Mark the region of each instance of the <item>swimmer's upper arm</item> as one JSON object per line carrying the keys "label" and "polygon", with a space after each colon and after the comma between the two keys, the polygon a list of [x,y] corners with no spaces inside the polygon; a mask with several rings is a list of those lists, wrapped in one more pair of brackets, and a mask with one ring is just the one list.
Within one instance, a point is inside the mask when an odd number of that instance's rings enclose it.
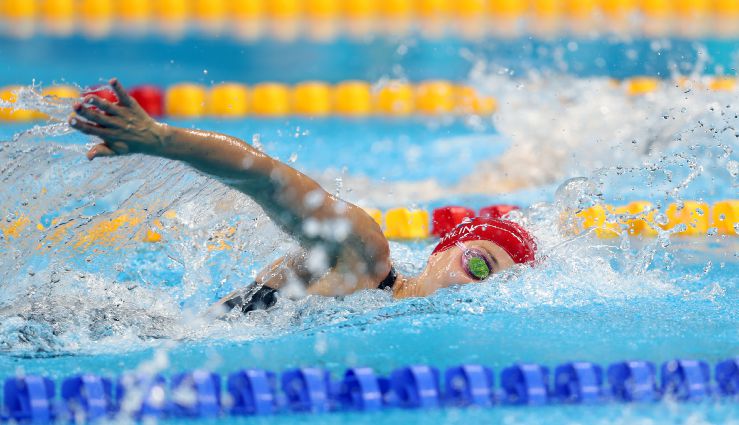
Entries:
{"label": "swimmer's upper arm", "polygon": [[363,209],[350,203],[348,215],[354,231],[353,236],[358,247],[358,252],[364,259],[369,268],[367,273],[379,281],[385,278],[390,271],[391,266],[390,259],[390,251],[388,242],[379,224]]}
{"label": "swimmer's upper arm", "polygon": [[[300,242],[307,251],[319,243],[335,256],[342,249],[349,247],[355,250],[366,263],[376,265],[379,271],[371,270],[367,271],[373,276],[377,273],[383,274],[382,279],[389,271],[389,246],[380,227],[369,214],[359,207],[335,196],[327,191],[314,180],[284,163],[274,160],[274,167],[270,172],[270,179],[275,186],[251,195],[254,199],[258,201],[269,215]],[[247,183],[242,191],[248,193],[251,183]],[[240,188],[240,184],[232,184],[235,188]]]}
{"label": "swimmer's upper arm", "polygon": [[305,266],[305,252],[301,249],[279,258],[260,271],[255,280],[256,284],[264,285],[274,289],[279,289],[285,285],[291,279],[297,278],[307,283],[311,278]]}

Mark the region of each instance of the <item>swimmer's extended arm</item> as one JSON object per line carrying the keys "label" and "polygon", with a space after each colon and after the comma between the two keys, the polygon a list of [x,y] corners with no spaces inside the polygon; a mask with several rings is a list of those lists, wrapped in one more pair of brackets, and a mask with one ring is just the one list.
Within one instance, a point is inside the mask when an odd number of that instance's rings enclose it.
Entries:
{"label": "swimmer's extended arm", "polygon": [[[350,246],[378,270],[368,270],[368,274],[383,278],[389,270],[389,255],[387,243],[378,225],[361,208],[341,200],[328,193],[315,181],[287,165],[261,152],[239,139],[226,135],[211,132],[178,128],[154,121],[125,91],[117,80],[113,79],[110,83],[119,100],[118,105],[95,96],[89,96],[86,100],[89,105],[75,104],[74,111],[86,120],[71,117],[70,125],[81,132],[102,138],[104,142],[91,148],[87,155],[90,160],[98,157],[140,153],[182,161],[201,171],[217,178],[254,199],[277,224],[308,248],[320,242],[331,256],[337,248]],[[340,229],[348,229],[343,234]]]}

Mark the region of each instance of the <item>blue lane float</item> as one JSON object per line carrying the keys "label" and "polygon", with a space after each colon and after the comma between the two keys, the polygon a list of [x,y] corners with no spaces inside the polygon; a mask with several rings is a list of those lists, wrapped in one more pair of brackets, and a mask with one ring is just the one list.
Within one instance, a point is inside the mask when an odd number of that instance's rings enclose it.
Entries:
{"label": "blue lane float", "polygon": [[54,404],[55,394],[55,384],[51,379],[32,375],[30,376],[11,378],[6,380],[4,386],[4,394],[3,417],[19,423],[47,423],[55,420],[57,411]]}
{"label": "blue lane float", "polygon": [[92,421],[103,418],[114,412],[114,407],[112,403],[112,384],[109,379],[100,377],[90,374],[85,374],[64,379],[61,386],[61,394],[64,405],[68,410],[71,417]]}
{"label": "blue lane float", "polygon": [[285,396],[288,408],[292,411],[299,412],[321,413],[329,411],[330,400],[329,396],[330,392],[330,375],[326,370],[318,368],[302,368],[287,371],[282,374],[282,389]]}
{"label": "blue lane float", "polygon": [[656,385],[655,376],[655,367],[653,363],[641,361],[631,361],[613,364],[608,369],[608,378],[611,390],[611,395],[617,400],[625,402],[644,402],[655,401],[659,399],[659,393]]}
{"label": "blue lane float", "polygon": [[661,385],[664,395],[682,401],[692,400],[697,401],[708,397],[711,393],[710,368],[706,362],[693,360],[673,360],[663,364],[661,370]]}
{"label": "blue lane float", "polygon": [[242,416],[245,415],[268,415],[277,412],[276,377],[274,373],[258,369],[248,369],[229,374],[227,385],[227,389],[232,399],[232,405],[229,411],[232,415]]}
{"label": "blue lane float", "polygon": [[347,410],[368,411],[373,411],[380,410],[383,406],[383,395],[380,386],[379,380],[373,369],[364,367],[366,368],[353,368],[349,369],[345,372],[339,395],[339,401],[342,407]]}
{"label": "blue lane float", "polygon": [[196,418],[208,418],[220,416],[221,410],[221,377],[217,374],[200,370],[178,374],[173,376],[171,386],[171,410],[174,416]]}
{"label": "blue lane float", "polygon": [[495,399],[494,386],[494,375],[491,368],[479,365],[461,365],[463,366],[454,367],[447,369],[445,376],[445,396],[448,405],[459,407],[473,406],[488,407],[492,405]]}
{"label": "blue lane float", "polygon": [[739,396],[739,357],[727,360],[717,364],[715,372],[715,379],[717,383],[719,393],[724,396],[732,396],[736,397]]}
{"label": "blue lane float", "polygon": [[554,388],[555,396],[563,403],[596,403],[601,401],[604,397],[603,390],[603,376],[602,369],[599,365],[588,362],[573,362],[559,366],[555,371],[555,381]]}
{"label": "blue lane float", "polygon": [[169,381],[159,375],[125,374],[116,380],[91,374],[76,375],[63,379],[57,392],[57,383],[46,377],[29,375],[7,378],[4,382],[0,422],[45,424],[60,421],[90,422],[119,416],[137,419],[174,417],[203,418],[300,413],[318,414],[339,411],[376,411],[384,409],[423,409],[449,407],[493,407],[497,405],[598,404],[613,402],[655,402],[664,398],[684,402],[696,402],[721,399],[739,401],[739,356],[717,363],[711,380],[711,369],[707,362],[682,359],[668,361],[661,365],[659,385],[655,364],[643,361],[614,362],[605,371],[600,365],[588,362],[572,362],[557,366],[551,380],[548,367],[536,364],[518,364],[502,369],[498,388],[493,370],[483,365],[469,364],[448,368],[442,376],[438,369],[427,365],[413,365],[396,369],[387,376],[378,375],[373,369],[364,367],[350,368],[336,381],[325,368],[299,368],[286,371],[280,375],[260,369],[246,369],[229,374],[224,386],[219,374],[201,370],[174,374]]}
{"label": "blue lane float", "polygon": [[129,373],[119,378],[116,388],[115,405],[118,410],[128,414],[131,417],[138,420],[147,419],[156,419],[165,417],[167,413],[166,385],[166,381],[164,377],[160,375],[135,374]]}
{"label": "blue lane float", "polygon": [[394,406],[404,408],[435,408],[440,406],[439,370],[433,367],[422,365],[416,365],[397,369],[391,373],[389,388],[384,392],[385,404],[389,406]]}
{"label": "blue lane float", "polygon": [[501,401],[506,404],[521,405],[542,405],[548,403],[549,399],[548,379],[549,371],[547,367],[535,364],[518,364],[502,370],[501,377],[502,394]]}

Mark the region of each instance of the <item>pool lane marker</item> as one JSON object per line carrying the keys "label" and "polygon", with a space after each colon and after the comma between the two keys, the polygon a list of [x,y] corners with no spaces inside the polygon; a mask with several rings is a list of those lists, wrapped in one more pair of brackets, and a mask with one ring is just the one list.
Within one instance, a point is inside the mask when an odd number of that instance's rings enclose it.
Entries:
{"label": "pool lane marker", "polygon": [[443,374],[435,367],[427,365],[403,366],[384,376],[367,367],[349,367],[337,381],[325,368],[309,367],[288,370],[279,375],[267,370],[250,368],[230,373],[224,383],[220,374],[204,370],[187,371],[173,375],[168,382],[163,376],[128,373],[116,379],[90,374],[83,374],[64,378],[60,384],[61,394],[57,398],[57,384],[51,379],[33,374],[6,378],[0,421],[47,423],[74,420],[78,423],[106,419],[224,418],[230,416],[265,416],[277,414],[349,412],[371,412],[396,409],[491,408],[498,406],[599,405],[610,403],[653,403],[662,400],[673,402],[730,402],[739,400],[739,356],[717,363],[713,370],[706,361],[686,359],[668,360],[659,368],[659,379],[654,363],[646,361],[626,361],[611,364],[606,370],[596,363],[579,361],[562,364],[552,370],[540,364],[518,363],[503,369],[497,379],[492,368],[477,364],[464,364],[446,369]]}
{"label": "pool lane marker", "polygon": [[[669,231],[672,237],[730,237],[739,235],[739,200],[723,200],[711,204],[695,201],[669,204],[662,214],[658,214],[651,203],[646,201],[636,201],[620,206],[601,204],[573,213],[570,231],[577,233],[588,231],[598,238],[607,239],[617,238],[623,235],[646,238],[655,237],[662,231]],[[64,241],[74,249],[83,250],[103,248],[116,250],[131,242],[159,243],[166,242],[166,233],[178,231],[172,224],[177,217],[176,211],[170,210],[151,220],[146,210],[124,209],[102,216],[84,231],[75,233],[76,221],[59,217],[57,213],[45,215],[37,219],[21,212],[7,214],[15,219],[0,223],[0,236],[6,241],[27,237],[28,232],[41,232],[38,249],[49,249]],[[406,241],[441,237],[466,219],[474,216],[501,218],[520,207],[507,204],[494,204],[482,208],[478,211],[462,206],[445,206],[429,211],[422,209],[396,208],[385,211],[369,208],[364,209],[381,228],[388,239]],[[232,241],[237,228],[230,226],[210,234],[207,249],[211,251],[232,250]]]}
{"label": "pool lane marker", "polygon": [[[129,92],[148,113],[157,118],[190,119],[209,117],[228,119],[251,117],[265,118],[291,116],[322,117],[332,116],[355,117],[381,116],[399,118],[414,116],[490,116],[497,110],[499,102],[493,97],[482,93],[468,85],[442,80],[429,80],[416,83],[401,81],[386,81],[373,85],[365,81],[349,80],[334,84],[318,81],[306,81],[291,85],[274,82],[263,82],[251,85],[232,82],[226,82],[210,86],[189,82],[174,84],[165,89],[154,85],[134,86]],[[645,76],[638,76],[622,81],[613,80],[613,85],[638,101],[642,98],[648,99],[659,90],[674,88],[682,90],[707,90],[716,93],[735,94],[739,88],[736,77],[718,76],[699,78],[680,77],[674,80],[666,80]],[[26,122],[48,118],[42,112],[28,110],[16,110],[1,104],[11,105],[15,103],[18,86],[0,87],[0,122]],[[53,86],[43,89],[41,95],[62,100],[72,101],[87,93],[94,93],[115,101],[111,91],[103,87],[82,92],[71,86]]]}
{"label": "pool lane marker", "polygon": [[486,35],[513,36],[528,33],[540,34],[608,32],[657,35],[677,34],[692,38],[713,34],[736,35],[736,22],[739,17],[739,4],[734,0],[696,1],[671,1],[575,0],[565,1],[481,0],[246,0],[5,0],[0,3],[0,19],[7,34],[19,37],[30,37],[37,31],[56,36],[70,36],[78,31],[90,37],[99,38],[118,33],[146,34],[151,32],[172,37],[181,37],[195,30],[207,36],[230,34],[240,39],[252,40],[265,36],[288,40],[306,36],[317,41],[331,40],[341,35],[352,37],[365,37],[377,34],[405,35],[416,31],[420,37],[437,39],[450,33],[476,40]]}
{"label": "pool lane marker", "polygon": [[[704,202],[694,201],[685,201],[680,204],[674,203],[668,205],[663,214],[659,214],[651,203],[644,201],[635,201],[623,206],[614,206],[606,204],[596,205],[581,211],[573,212],[572,231],[576,233],[591,231],[599,238],[605,239],[616,238],[625,233],[633,237],[656,237],[660,231],[672,231],[671,235],[682,237],[697,237],[711,235],[736,236],[739,232],[739,200],[723,200],[710,205]],[[388,238],[401,240],[424,239],[431,236],[440,237],[462,222],[466,218],[470,218],[476,215],[474,210],[460,206],[447,206],[432,210],[430,223],[429,213],[423,210],[415,210],[404,208],[391,209],[384,213],[376,209],[366,210],[383,229]],[[481,208],[477,215],[485,217],[502,218],[519,207],[512,205],[499,204]]]}
{"label": "pool lane marker", "polygon": [[[428,116],[463,115],[492,115],[498,106],[493,97],[482,94],[468,85],[442,80],[433,80],[411,83],[400,81],[388,81],[373,85],[365,81],[349,80],[333,84],[317,81],[307,81],[292,85],[274,82],[264,82],[251,85],[230,82],[209,86],[187,82],[172,85],[165,89],[152,85],[137,86],[130,89],[131,94],[151,116],[178,119],[194,119],[206,117],[229,118],[303,116],[315,117],[338,116],[357,118],[373,116],[406,117],[411,115]],[[113,92],[104,87],[90,89],[82,93],[71,86],[56,86],[43,90],[42,95],[62,98],[71,101],[87,94],[94,94],[116,102]],[[42,113],[26,110],[14,110],[9,107],[0,108],[0,121],[26,122],[46,118]],[[0,87],[0,100],[13,104],[17,99],[18,86]]]}

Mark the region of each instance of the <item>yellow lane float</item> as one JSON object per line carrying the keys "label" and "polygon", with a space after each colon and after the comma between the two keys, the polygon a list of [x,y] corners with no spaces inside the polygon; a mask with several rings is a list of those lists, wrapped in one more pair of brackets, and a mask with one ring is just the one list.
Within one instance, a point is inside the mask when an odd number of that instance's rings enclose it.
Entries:
{"label": "yellow lane float", "polygon": [[256,115],[267,116],[284,116],[290,113],[289,89],[286,85],[277,83],[262,83],[254,86],[252,90],[252,109]]}
{"label": "yellow lane float", "polygon": [[376,111],[380,114],[394,116],[405,116],[413,113],[415,108],[414,99],[414,91],[412,86],[407,83],[396,81],[391,81],[379,88],[376,97]]}
{"label": "yellow lane float", "polygon": [[724,235],[737,235],[739,232],[739,200],[727,200],[714,203],[711,210],[711,226],[717,228],[719,234]]}
{"label": "yellow lane float", "polygon": [[674,204],[670,204],[667,209],[665,214],[667,219],[667,223],[659,225],[665,230],[669,230],[673,229],[677,226],[684,226],[684,230],[680,230],[674,234],[684,236],[705,235],[708,231],[710,222],[709,207],[707,203],[692,201],[685,201],[682,205]]}
{"label": "yellow lane float", "polygon": [[372,110],[372,97],[369,83],[362,81],[345,81],[338,84],[334,87],[334,100],[336,113],[341,115],[352,116],[365,116],[370,114]]}
{"label": "yellow lane float", "polygon": [[637,77],[626,80],[626,89],[628,94],[632,96],[636,96],[643,95],[654,92],[659,88],[660,84],[660,80],[656,78],[652,77]]}
{"label": "yellow lane float", "polygon": [[[0,107],[0,121],[20,122],[29,121],[35,118],[36,114],[34,111],[25,109],[15,109],[11,107],[5,107],[7,108]],[[12,105],[17,102],[17,91],[22,88],[18,86],[11,86],[0,89],[0,100],[8,103]]]}
{"label": "yellow lane float", "polygon": [[213,86],[210,90],[208,98],[207,107],[208,113],[213,116],[224,117],[231,117],[233,118],[246,116],[248,112],[248,91],[245,85],[235,83],[224,83]]}
{"label": "yellow lane float", "polygon": [[169,87],[166,93],[165,100],[165,110],[167,115],[174,118],[195,118],[203,116],[206,111],[206,90],[204,86],[198,84],[188,83],[183,83]]}
{"label": "yellow lane float", "polygon": [[455,101],[454,85],[447,81],[427,81],[419,84],[416,90],[416,107],[418,112],[429,115],[442,114],[448,114],[454,111],[455,107]]}
{"label": "yellow lane float", "polygon": [[301,115],[320,116],[324,116],[328,115],[332,112],[331,91],[329,84],[319,82],[303,82],[294,86],[292,90],[292,111],[297,114]]}
{"label": "yellow lane float", "polygon": [[397,239],[423,239],[429,237],[429,215],[427,211],[423,210],[412,210],[405,208],[395,208],[387,211],[385,215],[385,224],[386,226],[385,233],[388,238]]}

